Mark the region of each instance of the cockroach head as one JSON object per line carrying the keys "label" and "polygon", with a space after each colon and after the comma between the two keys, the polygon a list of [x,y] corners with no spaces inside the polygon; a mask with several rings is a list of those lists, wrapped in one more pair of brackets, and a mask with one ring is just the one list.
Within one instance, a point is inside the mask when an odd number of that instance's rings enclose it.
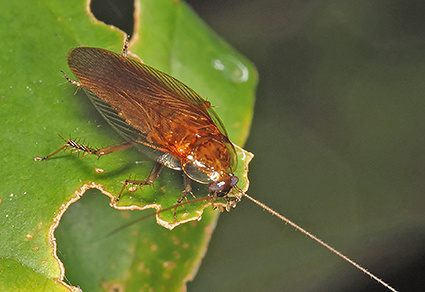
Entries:
{"label": "cockroach head", "polygon": [[231,189],[235,187],[239,180],[238,177],[234,176],[233,174],[229,174],[229,175],[225,177],[211,183],[208,188],[210,192],[215,194],[219,197],[222,197],[228,194]]}

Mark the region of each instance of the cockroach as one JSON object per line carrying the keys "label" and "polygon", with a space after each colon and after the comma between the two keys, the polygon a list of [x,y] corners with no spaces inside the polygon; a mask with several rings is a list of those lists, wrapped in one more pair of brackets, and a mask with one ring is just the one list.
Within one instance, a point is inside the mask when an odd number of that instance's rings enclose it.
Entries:
{"label": "cockroach", "polygon": [[[392,291],[396,290],[364,268],[301,227],[264,204],[253,198],[238,187],[238,177],[233,174],[237,161],[236,153],[223,124],[209,102],[205,100],[197,93],[186,85],[169,75],[128,56],[128,37],[120,54],[96,47],[78,47],[71,50],[67,60],[69,67],[79,81],[74,81],[62,72],[70,83],[84,90],[91,102],[103,117],[126,141],[121,144],[99,149],[89,147],[67,138],[63,147],[43,158],[38,157],[34,160],[45,160],[61,151],[69,148],[73,151],[93,155],[101,156],[133,147],[155,161],[154,167],[146,180],[125,180],[123,188],[119,194],[118,199],[127,186],[136,186],[151,185],[158,177],[164,166],[174,170],[182,171],[187,178],[183,197],[172,207],[161,210],[163,211],[183,205],[182,201],[187,194],[191,194],[190,180],[203,184],[208,184],[209,196],[211,202],[220,197],[225,198],[228,204],[227,209],[235,205],[235,200],[230,199],[230,191],[238,193],[237,202],[241,197],[245,197],[306,235]],[[206,200],[203,198],[192,201]]]}

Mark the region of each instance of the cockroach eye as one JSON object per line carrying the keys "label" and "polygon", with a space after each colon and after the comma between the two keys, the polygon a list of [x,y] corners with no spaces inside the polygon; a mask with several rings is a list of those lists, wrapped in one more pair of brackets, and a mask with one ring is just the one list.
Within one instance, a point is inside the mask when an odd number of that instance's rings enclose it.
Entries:
{"label": "cockroach eye", "polygon": [[239,180],[238,177],[234,176],[233,175],[230,179],[230,186],[233,187],[237,185],[235,184],[237,184]]}
{"label": "cockroach eye", "polygon": [[209,191],[213,193],[218,193],[222,192],[226,185],[226,181],[216,181],[218,182],[214,182],[209,185]]}
{"label": "cockroach eye", "polygon": [[212,193],[216,193],[220,196],[224,196],[225,195],[234,187],[235,187],[239,180],[237,177],[232,175],[222,180],[213,182],[209,186],[209,191]]}

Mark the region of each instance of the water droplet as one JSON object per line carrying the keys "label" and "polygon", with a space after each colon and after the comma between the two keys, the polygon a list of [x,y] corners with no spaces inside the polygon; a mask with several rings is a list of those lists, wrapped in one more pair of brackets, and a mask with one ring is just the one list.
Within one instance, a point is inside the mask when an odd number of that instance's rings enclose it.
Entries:
{"label": "water droplet", "polygon": [[217,70],[223,71],[225,68],[225,67],[221,60],[218,59],[214,59],[213,62],[213,67]]}
{"label": "water droplet", "polygon": [[232,81],[236,83],[240,83],[248,81],[249,77],[249,71],[247,67],[242,63],[242,61],[231,55],[224,55],[219,57],[212,60],[212,64],[213,68],[219,71],[222,71],[224,76]]}

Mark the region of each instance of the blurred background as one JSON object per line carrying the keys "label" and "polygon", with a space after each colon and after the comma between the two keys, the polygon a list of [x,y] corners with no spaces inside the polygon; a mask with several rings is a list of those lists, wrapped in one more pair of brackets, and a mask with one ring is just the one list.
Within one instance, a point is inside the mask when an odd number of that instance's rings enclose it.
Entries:
{"label": "blurred background", "polygon": [[[251,183],[249,194],[272,207],[356,261],[401,291],[423,291],[425,260],[425,126],[425,2],[409,0],[348,1],[326,0],[241,0],[187,1],[200,16],[222,37],[257,66],[260,79],[251,134],[244,148],[256,154],[248,172]],[[287,226],[245,199],[231,212],[222,214],[206,255],[194,281],[188,284],[188,291],[383,291],[387,290],[353,267],[303,235]],[[132,33],[132,1],[97,0],[104,11],[94,10],[96,17]]]}

